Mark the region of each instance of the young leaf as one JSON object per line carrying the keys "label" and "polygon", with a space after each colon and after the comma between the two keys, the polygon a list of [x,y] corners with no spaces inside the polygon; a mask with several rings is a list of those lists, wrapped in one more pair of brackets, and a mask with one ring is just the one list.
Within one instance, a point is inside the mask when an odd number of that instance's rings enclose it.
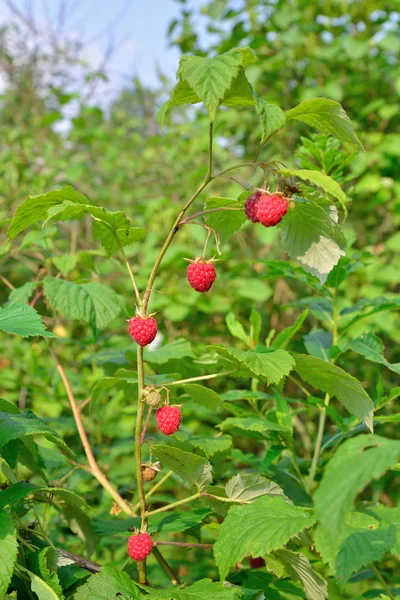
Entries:
{"label": "young leaf", "polygon": [[180,450],[180,449],[165,445],[156,445],[151,448],[152,452],[161,463],[168,469],[173,471],[186,482],[196,486],[199,490],[203,488],[205,484],[212,482],[212,466],[206,459],[197,455]]}
{"label": "young leaf", "polygon": [[307,180],[313,183],[338,200],[346,214],[347,214],[346,200],[347,201],[346,195],[337,182],[329,176],[316,170],[299,170],[281,169],[280,172],[284,177],[297,177],[303,180]]}
{"label": "young leaf", "polygon": [[[223,208],[220,210],[207,214],[205,218],[208,226],[218,232],[222,246],[239,230],[246,221],[246,216],[243,209],[243,205],[237,200],[229,198],[213,197],[209,197],[205,202],[204,206],[206,210],[216,208]],[[224,208],[231,208],[235,210],[224,210]]]}
{"label": "young leaf", "polygon": [[143,227],[127,227],[114,230],[110,229],[110,226],[102,222],[95,220],[92,224],[92,230],[94,239],[100,241],[106,252],[107,257],[110,257],[119,250],[118,241],[123,247],[144,239],[146,231]]}
{"label": "young leaf", "polygon": [[361,421],[372,431],[373,429],[373,403],[359,381],[337,366],[315,357],[299,354],[294,354],[296,363],[295,368],[303,381],[331,396],[335,396],[344,405],[347,410]]}
{"label": "young leaf", "polygon": [[294,207],[292,207],[281,221],[282,239],[283,246],[288,255],[298,261],[306,271],[318,277],[321,283],[324,283],[329,273],[343,255],[346,242],[340,227],[330,215],[318,204],[310,200],[297,198]]}
{"label": "young leaf", "polygon": [[286,112],[286,120],[295,119],[306,123],[309,125],[318,129],[322,132],[362,148],[361,143],[357,137],[350,119],[342,107],[338,102],[324,98],[314,98],[302,102],[296,107]]}
{"label": "young leaf", "polygon": [[64,599],[63,591],[58,578],[57,569],[57,561],[59,556],[53,548],[49,547],[46,547],[39,551],[31,553],[28,558],[28,564],[30,571],[39,577],[56,593],[56,597],[62,600]]}
{"label": "young leaf", "polygon": [[121,308],[118,295],[108,286],[96,282],[84,283],[74,283],[64,280],[48,277],[44,279],[44,293],[51,307],[67,317],[78,320],[82,320],[90,324],[95,338],[119,313]]}
{"label": "young leaf", "polygon": [[33,293],[36,286],[36,282],[28,282],[18,288],[14,288],[11,292],[8,298],[7,306],[11,306],[12,304],[19,303],[23,303],[27,301]]}
{"label": "young leaf", "polygon": [[67,202],[71,202],[75,204],[88,204],[88,199],[70,186],[66,186],[60,189],[51,191],[44,194],[33,196],[28,196],[24,202],[18,207],[8,230],[8,239],[13,239],[22,231],[32,224],[46,219],[48,210],[53,207]]}
{"label": "young leaf", "polygon": [[348,348],[375,363],[381,364],[385,366],[396,373],[400,374],[400,363],[393,364],[388,362],[383,355],[384,349],[384,345],[381,339],[370,331],[369,333],[363,334],[359,337],[353,340],[348,344]]}
{"label": "young leaf", "polygon": [[305,555],[296,553],[286,549],[276,551],[276,557],[280,559],[284,564],[289,573],[296,579],[300,579],[306,596],[307,600],[324,600],[328,598],[328,592],[327,583],[312,567],[308,559]]}
{"label": "young leaf", "polygon": [[309,309],[305,309],[301,314],[293,325],[286,328],[279,332],[273,342],[271,346],[277,349],[285,349],[292,338],[298,332],[309,313]]}
{"label": "young leaf", "polygon": [[251,337],[246,333],[242,324],[239,320],[236,319],[234,313],[230,312],[226,317],[226,323],[229,331],[231,335],[243,341],[246,345],[251,346]]}
{"label": "young leaf", "polygon": [[237,350],[233,348],[225,348],[218,346],[213,346],[212,349],[216,351],[221,356],[237,364],[240,368],[235,375],[240,376],[253,376],[255,375],[266,378],[269,384],[277,384],[283,377],[288,375],[295,363],[289,353],[283,350],[277,350],[270,352],[262,353],[258,352]]}
{"label": "young leaf", "polygon": [[302,508],[289,504],[281,496],[263,496],[252,503],[239,506],[230,507],[228,514],[221,527],[219,536],[214,546],[214,555],[220,573],[220,577],[223,582],[230,568],[246,556],[262,556],[280,548],[299,532],[314,523],[314,517]]}
{"label": "young leaf", "polygon": [[261,141],[263,142],[269,138],[274,133],[283,127],[285,123],[285,114],[278,106],[271,104],[256,96],[255,100],[257,112],[259,116],[261,124]]}
{"label": "young leaf", "polygon": [[315,495],[315,508],[318,519],[328,540],[335,544],[340,537],[345,527],[345,519],[353,504],[356,497],[366,486],[370,482],[375,479],[379,479],[388,469],[396,464],[400,458],[400,441],[383,438],[379,436],[370,435],[360,435],[344,442],[327,465],[321,484]]}
{"label": "young leaf", "polygon": [[48,337],[58,337],[53,333],[48,331],[42,321],[40,316],[34,308],[24,303],[16,302],[4,308],[0,309],[0,330],[15,335],[19,335],[23,337],[35,336]]}
{"label": "young leaf", "polygon": [[236,77],[233,81],[229,89],[225,94],[221,105],[232,107],[241,106],[253,106],[255,103],[254,93],[247,79],[243,70],[241,69]]}
{"label": "young leaf", "polygon": [[5,598],[8,587],[12,577],[14,564],[17,557],[18,547],[14,525],[9,514],[1,510],[0,511],[0,598]]}

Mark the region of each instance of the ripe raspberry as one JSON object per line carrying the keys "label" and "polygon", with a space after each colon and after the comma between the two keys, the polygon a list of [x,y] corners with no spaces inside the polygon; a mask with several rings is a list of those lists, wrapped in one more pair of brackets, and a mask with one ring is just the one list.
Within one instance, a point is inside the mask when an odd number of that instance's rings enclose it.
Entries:
{"label": "ripe raspberry", "polygon": [[259,200],[262,195],[261,191],[256,191],[253,195],[249,196],[246,201],[244,207],[245,213],[249,220],[255,223],[259,221],[257,214],[257,209]]}
{"label": "ripe raspberry", "polygon": [[209,291],[217,277],[215,268],[213,262],[205,260],[201,258],[189,264],[187,268],[187,278],[189,283],[192,288],[201,293]]}
{"label": "ripe raspberry", "polygon": [[259,568],[265,566],[265,560],[261,557],[252,558],[254,557],[250,558],[250,564],[251,568]]}
{"label": "ripe raspberry", "polygon": [[165,405],[156,411],[156,415],[155,415],[158,428],[160,432],[166,435],[172,435],[178,430],[181,423],[182,417],[180,409],[178,406],[173,406]]}
{"label": "ripe raspberry", "polygon": [[288,207],[288,201],[280,196],[272,194],[272,195],[263,194],[258,201],[257,210],[257,216],[260,223],[266,227],[276,226],[281,220],[283,216],[287,213]]}
{"label": "ripe raspberry", "polygon": [[153,542],[151,536],[147,533],[139,533],[129,537],[127,550],[130,557],[134,560],[138,562],[144,560],[148,556],[149,556],[152,550]]}
{"label": "ripe raspberry", "polygon": [[149,344],[153,341],[156,336],[158,328],[157,322],[154,318],[147,316],[143,317],[141,316],[137,316],[132,318],[128,320],[128,332],[136,342],[138,344],[141,346],[145,346]]}

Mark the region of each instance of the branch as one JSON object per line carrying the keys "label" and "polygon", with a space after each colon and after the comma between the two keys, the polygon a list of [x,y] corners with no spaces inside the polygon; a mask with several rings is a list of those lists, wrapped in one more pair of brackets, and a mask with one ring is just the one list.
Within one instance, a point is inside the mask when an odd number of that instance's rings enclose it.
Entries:
{"label": "branch", "polygon": [[62,549],[56,548],[57,552],[63,556],[70,559],[79,566],[93,573],[99,573],[101,568],[100,565],[84,558],[80,556],[75,555],[67,551]]}

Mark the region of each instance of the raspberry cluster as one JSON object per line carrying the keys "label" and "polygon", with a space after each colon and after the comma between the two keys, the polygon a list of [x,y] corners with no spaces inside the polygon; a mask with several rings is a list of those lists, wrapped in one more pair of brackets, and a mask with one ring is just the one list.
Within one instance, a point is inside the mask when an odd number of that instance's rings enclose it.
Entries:
{"label": "raspberry cluster", "polygon": [[288,200],[280,195],[278,194],[271,194],[257,190],[255,193],[247,198],[244,209],[248,219],[255,223],[258,222],[267,227],[276,226],[287,212],[288,208]]}

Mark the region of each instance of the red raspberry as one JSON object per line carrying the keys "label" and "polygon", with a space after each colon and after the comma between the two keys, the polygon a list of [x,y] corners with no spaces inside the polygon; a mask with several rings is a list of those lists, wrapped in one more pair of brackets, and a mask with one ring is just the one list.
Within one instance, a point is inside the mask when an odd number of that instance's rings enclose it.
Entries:
{"label": "red raspberry", "polygon": [[157,322],[154,318],[147,316],[143,317],[141,316],[137,316],[132,318],[128,320],[128,332],[136,342],[138,344],[141,346],[145,346],[149,344],[153,341],[156,336],[158,328]]}
{"label": "red raspberry", "polygon": [[245,213],[249,220],[255,223],[259,221],[257,214],[258,201],[262,195],[261,191],[256,191],[253,195],[249,196],[246,201],[244,207]]}
{"label": "red raspberry", "polygon": [[259,568],[265,566],[265,560],[261,557],[252,558],[254,557],[250,558],[250,564],[251,568]]}
{"label": "red raspberry", "polygon": [[287,213],[288,207],[288,200],[277,195],[271,195],[263,194],[258,201],[257,210],[257,216],[260,223],[266,227],[276,226],[281,220],[283,216]]}
{"label": "red raspberry", "polygon": [[175,433],[179,428],[182,419],[182,415],[179,406],[174,406],[165,405],[158,409],[155,415],[158,428],[160,432],[166,435],[171,435]]}
{"label": "red raspberry", "polygon": [[214,264],[210,261],[206,261],[201,258],[190,264],[187,268],[187,279],[192,288],[201,293],[209,291],[213,284],[217,276]]}
{"label": "red raspberry", "polygon": [[133,535],[129,537],[127,550],[130,557],[134,560],[138,562],[143,560],[151,554],[153,543],[151,536],[147,533],[139,533]]}

